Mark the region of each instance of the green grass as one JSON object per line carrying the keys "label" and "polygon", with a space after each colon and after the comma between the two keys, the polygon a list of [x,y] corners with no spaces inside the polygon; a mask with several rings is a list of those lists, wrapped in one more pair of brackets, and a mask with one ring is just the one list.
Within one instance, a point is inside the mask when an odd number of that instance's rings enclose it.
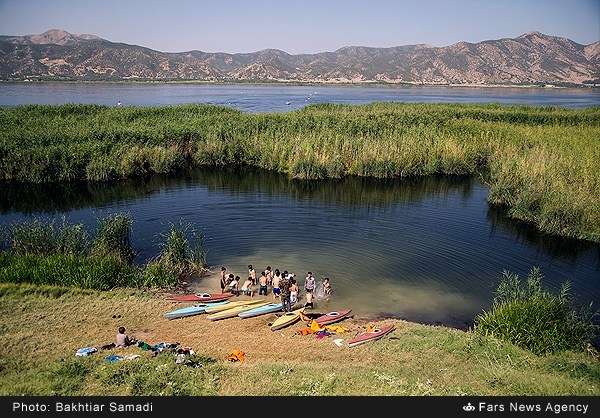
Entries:
{"label": "green grass", "polygon": [[[110,257],[93,257],[57,254],[47,255],[22,255],[7,253],[0,253],[0,282],[7,283],[28,283],[35,284],[75,286],[84,288],[106,290],[116,287],[141,285],[143,281],[140,277],[141,273],[135,268],[121,262],[117,259]],[[176,284],[171,281],[170,285]]]}
{"label": "green grass", "polygon": [[505,206],[511,217],[533,223],[544,232],[600,242],[600,108],[573,110],[555,108],[479,105],[375,103],[361,106],[321,104],[284,114],[246,114],[231,109],[202,105],[144,108],[133,107],[115,108],[91,105],[31,106],[0,109],[0,179],[32,182],[81,180],[104,181],[161,173],[168,176],[196,166],[253,166],[286,173],[298,179],[336,178],[351,175],[377,177],[402,177],[438,174],[480,175],[490,187],[489,202]]}
{"label": "green grass", "polygon": [[559,294],[550,293],[542,288],[543,277],[539,269],[533,268],[524,284],[517,275],[509,272],[504,273],[497,290],[492,308],[476,318],[476,332],[492,335],[538,354],[543,354],[569,350],[584,351],[595,340],[598,327],[593,321],[595,314],[590,307],[574,309],[568,281],[563,285]]}
{"label": "green grass", "polygon": [[36,219],[10,225],[5,232],[8,240],[6,251],[0,251],[0,283],[30,283],[40,285],[65,285],[91,289],[106,290],[122,286],[139,287],[173,287],[183,278],[202,274],[207,266],[202,233],[189,226],[171,226],[169,232],[164,238],[163,251],[158,258],[140,266],[132,265],[134,250],[131,245],[132,221],[128,215],[116,214],[98,220],[98,228],[92,240],[82,224],[70,224],[63,220],[59,225],[54,221],[44,221]]}
{"label": "green grass", "polygon": [[[136,289],[121,289],[105,292],[62,287],[0,284],[0,334],[3,342],[0,346],[0,394],[121,395],[205,395],[216,394],[241,395],[473,395],[600,395],[600,361],[584,353],[567,352],[538,356],[509,343],[476,333],[396,321],[396,331],[385,339],[352,349],[336,347],[331,341],[292,335],[300,325],[273,334],[268,328],[265,319],[231,320],[216,324],[200,316],[174,322],[160,316],[175,306],[158,296]],[[80,347],[111,342],[119,325],[150,342],[177,341],[194,349],[203,367],[196,369],[176,365],[173,355],[164,354],[152,359],[135,347],[126,350],[125,354],[142,354],[138,360],[107,365],[103,359],[108,352],[96,354],[88,358],[76,358],[73,353]],[[248,353],[243,365],[225,362],[225,354],[235,347]],[[355,321],[344,321],[344,325],[352,330],[350,335],[342,335],[346,340],[365,325]]]}

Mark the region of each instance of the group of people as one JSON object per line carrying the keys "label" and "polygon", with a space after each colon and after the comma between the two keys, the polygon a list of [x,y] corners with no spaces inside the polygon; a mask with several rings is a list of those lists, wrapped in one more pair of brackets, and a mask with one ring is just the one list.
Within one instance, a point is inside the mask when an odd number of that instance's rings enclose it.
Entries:
{"label": "group of people", "polygon": [[[222,267],[220,273],[220,287],[222,292],[229,292],[239,296],[241,294],[253,297],[257,285],[258,287],[258,294],[267,296],[270,286],[274,299],[280,299],[285,312],[289,312],[299,299],[299,287],[294,274],[290,273],[286,270],[282,272],[278,269],[273,270],[271,266],[267,266],[265,270],[260,273],[260,277],[257,278],[257,274],[252,265],[248,265],[248,277],[240,286],[241,278],[231,273],[228,273],[226,268]],[[304,284],[304,288],[306,295],[306,302],[303,307],[314,308],[315,291],[317,287],[316,283],[316,279],[311,272],[308,272]],[[322,291],[324,297],[331,295],[332,289],[329,278],[323,278]]]}

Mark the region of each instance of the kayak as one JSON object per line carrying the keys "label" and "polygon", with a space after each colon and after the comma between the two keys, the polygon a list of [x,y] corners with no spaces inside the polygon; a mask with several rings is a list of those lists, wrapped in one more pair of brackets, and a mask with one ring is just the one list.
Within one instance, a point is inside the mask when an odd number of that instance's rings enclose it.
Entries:
{"label": "kayak", "polygon": [[230,303],[226,301],[219,302],[210,304],[200,304],[187,307],[168,312],[164,314],[164,317],[168,319],[173,319],[192,316],[204,313],[207,308],[213,306],[220,306]]}
{"label": "kayak", "polygon": [[351,309],[347,309],[343,310],[330,312],[316,319],[315,318],[315,322],[320,325],[326,325],[334,323],[339,321],[349,316]]}
{"label": "kayak", "polygon": [[233,317],[238,316],[238,314],[244,311],[253,309],[258,306],[263,306],[268,304],[266,301],[261,303],[252,305],[244,305],[221,311],[207,316],[208,319],[212,321],[224,319]]}
{"label": "kayak", "polygon": [[370,341],[376,340],[390,333],[395,329],[395,325],[386,325],[376,328],[371,331],[365,332],[358,335],[354,338],[348,341],[348,346],[351,347]]}
{"label": "kayak", "polygon": [[272,323],[271,328],[272,332],[286,327],[296,322],[300,319],[300,314],[304,312],[304,308],[302,308],[297,310],[285,313]]}
{"label": "kayak", "polygon": [[282,309],[282,303],[270,303],[263,306],[253,308],[249,310],[239,313],[239,317],[244,318],[248,318],[258,316],[265,314],[276,312]]}
{"label": "kayak", "polygon": [[174,295],[173,295],[168,298],[169,299],[181,302],[208,302],[206,303],[223,301],[233,296],[231,293],[223,293],[217,294],[203,293],[201,294]]}
{"label": "kayak", "polygon": [[241,306],[254,305],[264,301],[260,300],[246,300],[244,301],[237,301],[229,302],[223,305],[218,305],[214,304],[206,308],[205,307],[205,312],[209,314],[215,313]]}

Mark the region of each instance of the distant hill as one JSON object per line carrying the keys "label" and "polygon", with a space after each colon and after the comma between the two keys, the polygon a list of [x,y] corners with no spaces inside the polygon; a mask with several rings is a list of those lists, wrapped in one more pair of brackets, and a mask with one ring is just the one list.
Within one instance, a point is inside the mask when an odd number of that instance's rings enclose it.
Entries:
{"label": "distant hill", "polygon": [[446,47],[434,47],[422,44],[383,48],[352,46],[344,47],[332,52],[292,55],[280,50],[270,49],[249,53],[209,53],[196,50],[177,53],[165,53],[140,46],[112,42],[94,35],[74,34],[61,30],[53,29],[42,34],[22,36],[0,36],[0,80],[42,78],[93,80],[117,80],[128,79],[161,80],[247,81],[348,82],[376,82],[430,84],[565,84],[577,85],[600,83],[600,41],[584,46],[568,39],[532,32],[517,37],[483,41],[478,43],[460,42]]}

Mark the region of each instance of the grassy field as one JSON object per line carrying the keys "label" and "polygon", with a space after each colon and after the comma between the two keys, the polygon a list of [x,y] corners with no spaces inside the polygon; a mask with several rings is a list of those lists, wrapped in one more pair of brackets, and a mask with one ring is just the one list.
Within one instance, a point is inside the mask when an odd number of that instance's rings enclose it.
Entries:
{"label": "grassy field", "polygon": [[230,109],[201,105],[147,108],[112,108],[92,105],[30,106],[0,109],[0,179],[30,182],[65,181],[79,179],[106,181],[157,173],[172,174],[195,166],[235,166],[248,165],[286,173],[297,179],[337,178],[349,175],[380,177],[405,177],[437,174],[480,175],[490,187],[489,202],[507,207],[509,216],[530,222],[545,232],[600,242],[600,108],[577,110],[489,105],[413,104],[378,103],[364,106],[316,105],[285,114],[246,114]]}
{"label": "grassy field", "polygon": [[[275,316],[266,316],[244,320],[234,319],[213,323],[200,316],[173,321],[163,319],[162,314],[177,305],[165,300],[162,294],[125,289],[104,292],[71,288],[7,284],[0,284],[0,331],[3,343],[0,347],[0,394],[140,394],[236,394],[309,395],[366,394],[372,395],[471,394],[557,394],[600,395],[600,362],[587,354],[564,352],[560,354],[537,356],[507,343],[463,331],[396,321],[396,331],[383,340],[354,348],[339,348],[332,343],[333,336],[319,341],[313,336],[294,335],[300,324],[272,333],[267,325]],[[134,346],[119,353],[142,354],[140,359],[112,364],[105,363],[102,358],[110,352],[99,352],[88,358],[77,358],[73,355],[78,348],[93,345],[100,346],[113,340],[116,328],[125,325],[129,333],[150,343],[162,341],[175,342],[192,347],[203,367],[197,368],[176,365],[172,354],[162,354],[154,358]],[[366,326],[366,321],[357,318],[342,323],[351,330],[341,336],[347,339]],[[234,348],[246,352],[246,360],[243,364],[225,362],[226,354]]]}

